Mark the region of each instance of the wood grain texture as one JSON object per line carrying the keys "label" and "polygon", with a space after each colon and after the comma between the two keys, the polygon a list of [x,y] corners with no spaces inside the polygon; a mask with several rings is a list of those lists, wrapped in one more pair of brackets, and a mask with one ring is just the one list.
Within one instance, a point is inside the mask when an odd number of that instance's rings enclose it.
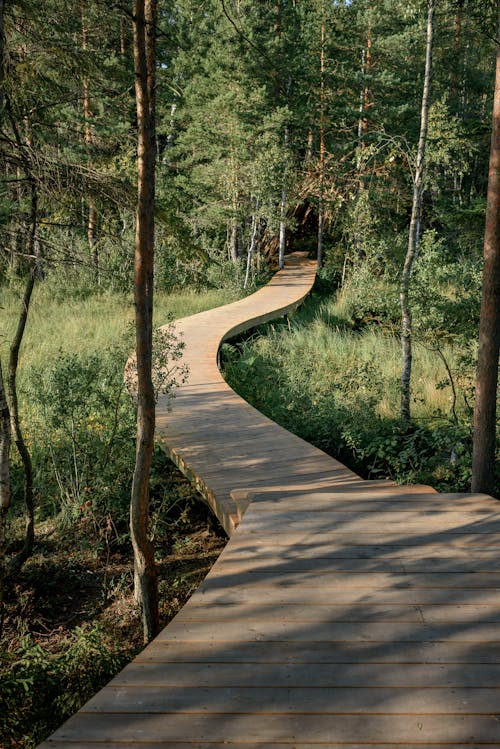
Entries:
{"label": "wood grain texture", "polygon": [[293,309],[308,293],[314,279],[314,263],[296,254],[263,290],[237,303],[179,321],[191,378],[179,391],[170,414],[162,400],[158,406],[158,438],[174,461],[197,486],[232,538],[208,576],[179,614],[138,657],[41,746],[45,749],[228,749],[346,749],[423,749],[500,749],[500,520],[497,503],[486,495],[439,494],[426,486],[400,487],[389,481],[364,481],[334,459],[278,426],[240,399],[224,382],[215,364],[219,345],[235,333]]}

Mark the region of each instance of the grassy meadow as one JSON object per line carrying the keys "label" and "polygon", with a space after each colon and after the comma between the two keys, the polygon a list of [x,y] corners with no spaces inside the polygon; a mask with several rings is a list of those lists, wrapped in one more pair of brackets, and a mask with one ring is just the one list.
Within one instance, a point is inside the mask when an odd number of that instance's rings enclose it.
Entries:
{"label": "grassy meadow", "polygon": [[[132,296],[106,290],[99,294],[89,293],[65,296],[58,288],[56,282],[50,280],[35,287],[22,348],[19,373],[21,383],[27,368],[33,365],[42,366],[62,352],[66,353],[87,354],[96,351],[105,351],[116,344],[126,346],[127,341],[133,342],[134,309]],[[176,319],[212,308],[237,298],[237,293],[219,289],[202,291],[188,289],[181,292],[157,294],[155,300],[155,324],[159,326],[171,319]],[[8,346],[16,327],[22,298],[22,288],[3,287],[2,292],[2,328],[0,332],[0,345],[2,353],[6,354]]]}

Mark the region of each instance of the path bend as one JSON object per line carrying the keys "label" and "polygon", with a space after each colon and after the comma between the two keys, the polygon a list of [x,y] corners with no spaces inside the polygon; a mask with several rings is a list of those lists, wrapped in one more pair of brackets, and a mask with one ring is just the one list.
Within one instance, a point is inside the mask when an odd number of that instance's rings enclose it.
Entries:
{"label": "path bend", "polygon": [[263,290],[239,302],[180,321],[186,344],[185,357],[191,371],[189,382],[179,390],[171,414],[160,401],[158,409],[158,436],[175,462],[194,480],[232,537],[208,576],[177,616],[141,654],[42,745],[43,749],[277,749],[403,749],[487,749],[500,748],[500,525],[496,502],[485,495],[438,494],[428,487],[401,487],[385,481],[364,481],[335,460],[265,418],[234,394],[218,373],[216,358],[220,342],[236,333],[292,309],[306,296],[314,280],[314,264],[296,254]]}

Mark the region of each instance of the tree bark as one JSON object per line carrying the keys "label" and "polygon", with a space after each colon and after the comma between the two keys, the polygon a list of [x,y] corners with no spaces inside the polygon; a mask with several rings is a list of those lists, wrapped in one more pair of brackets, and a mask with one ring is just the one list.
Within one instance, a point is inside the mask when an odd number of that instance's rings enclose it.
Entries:
{"label": "tree bark", "polygon": [[4,5],[4,0],[0,0],[0,119],[2,118],[4,102],[4,46],[3,27]]}
{"label": "tree bark", "polygon": [[6,556],[6,527],[7,515],[10,504],[11,495],[10,478],[10,454],[11,432],[10,415],[4,388],[2,367],[0,359],[0,636],[1,638],[3,628],[4,608],[4,588],[6,573],[5,554]]}
{"label": "tree bark", "polygon": [[157,580],[153,546],[149,538],[149,481],[154,442],[155,416],[155,397],[152,379],[152,332],[154,245],[155,158],[156,154],[155,121],[155,42],[157,7],[155,0],[135,0],[133,31],[135,83],[138,136],[137,150],[138,170],[138,187],[135,242],[134,287],[138,399],[137,419],[136,459],[131,496],[130,520],[134,559],[135,597],[142,606],[144,641],[148,642],[156,635],[159,627]]}
{"label": "tree bark", "polygon": [[286,222],[287,200],[286,182],[288,167],[288,126],[285,126],[284,143],[285,160],[283,178],[283,182],[280,205],[279,241],[279,253],[278,264],[280,269],[284,269],[286,242]]}
{"label": "tree bark", "polygon": [[12,561],[10,566],[12,571],[18,571],[33,552],[35,537],[35,508],[33,482],[33,469],[30,451],[27,447],[21,427],[17,391],[17,373],[20,349],[25,331],[33,291],[37,274],[37,268],[34,256],[37,233],[37,200],[36,187],[32,183],[31,206],[31,223],[28,253],[32,257],[30,272],[27,280],[16,332],[10,347],[8,368],[7,387],[12,434],[23,465],[24,477],[24,499],[26,516],[24,545],[22,550]]}
{"label": "tree bark", "polygon": [[3,378],[2,365],[0,360],[0,508],[8,509],[10,506],[10,454],[11,432],[10,415],[4,387]]}
{"label": "tree bark", "polygon": [[251,236],[247,257],[246,271],[244,283],[243,288],[246,289],[249,281],[251,268],[254,256],[257,236],[258,224],[258,219],[256,214],[258,210],[258,201],[256,201],[255,212],[252,217]]}
{"label": "tree bark", "polygon": [[[96,237],[96,212],[94,199],[91,195],[88,200],[87,236],[91,258],[97,282],[99,281],[99,258]],[[83,106],[85,127],[84,128],[84,139],[86,148],[88,153],[92,147],[93,141],[93,135],[91,123],[92,114],[90,100],[90,95],[89,78],[85,76],[83,82]],[[81,0],[82,45],[82,50],[86,51],[88,46],[88,29],[86,17],[86,0]]]}
{"label": "tree bark", "polygon": [[319,166],[320,170],[319,181],[318,231],[317,238],[317,268],[320,269],[323,263],[323,240],[324,218],[324,205],[325,151],[325,29],[326,25],[325,8],[325,1],[321,0],[321,34],[320,57],[320,144],[320,161]]}
{"label": "tree bark", "polygon": [[424,186],[425,158],[432,76],[432,58],[434,19],[434,0],[428,0],[426,56],[423,91],[421,107],[421,116],[420,131],[414,180],[412,210],[407,251],[400,282],[401,332],[402,355],[401,392],[401,418],[407,421],[411,419],[410,398],[412,361],[412,317],[410,305],[410,285],[414,264],[418,254],[420,235],[420,227]]}
{"label": "tree bark", "polygon": [[[476,379],[472,473],[472,491],[477,492],[492,493],[494,488],[496,440],[496,418],[500,333],[500,47],[497,41],[495,87],[488,181],[488,186],[484,244],[484,264],[479,336],[479,346]],[[498,34],[500,37],[500,1],[498,7]]]}

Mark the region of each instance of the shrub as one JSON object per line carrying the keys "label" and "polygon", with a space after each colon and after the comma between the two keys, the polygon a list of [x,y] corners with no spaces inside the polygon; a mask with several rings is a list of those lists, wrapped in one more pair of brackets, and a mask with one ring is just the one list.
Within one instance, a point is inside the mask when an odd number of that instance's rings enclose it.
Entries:
{"label": "shrub", "polygon": [[0,695],[0,736],[4,749],[30,749],[42,741],[65,720],[78,709],[123,666],[127,663],[131,656],[129,652],[113,649],[98,626],[90,628],[77,628],[70,638],[63,642],[63,647],[59,653],[53,654],[43,648],[27,635],[18,647],[11,651],[0,651],[0,677],[2,684]]}

